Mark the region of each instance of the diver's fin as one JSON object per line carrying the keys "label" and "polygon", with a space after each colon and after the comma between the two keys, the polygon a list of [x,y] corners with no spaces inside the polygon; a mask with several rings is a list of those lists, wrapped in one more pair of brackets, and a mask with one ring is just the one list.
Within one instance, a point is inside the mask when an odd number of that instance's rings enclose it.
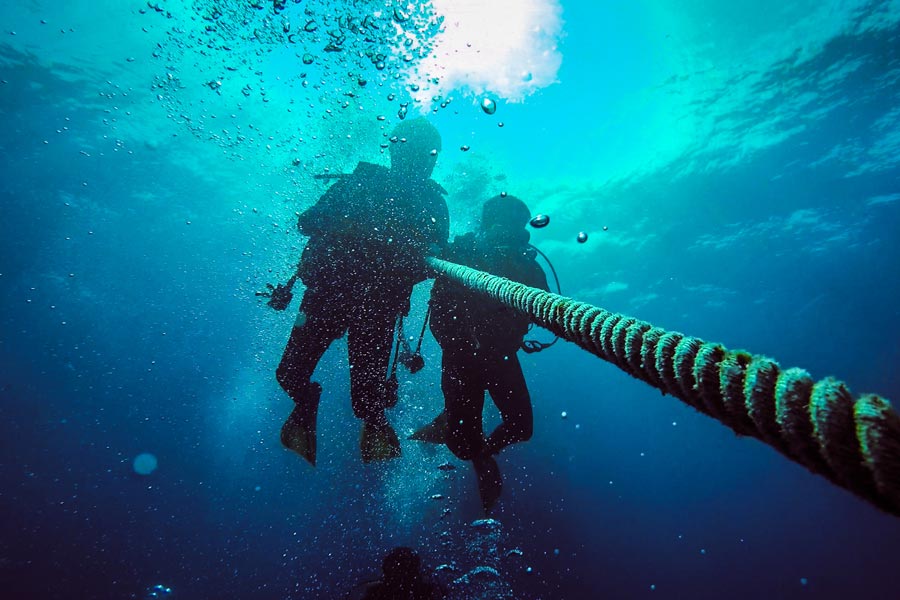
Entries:
{"label": "diver's fin", "polygon": [[437,444],[445,444],[447,436],[447,420],[446,413],[442,411],[434,420],[427,425],[419,429],[410,435],[408,439],[413,440]]}
{"label": "diver's fin", "polygon": [[283,425],[281,431],[281,441],[284,446],[298,454],[314,467],[316,463],[316,430],[317,416],[321,387],[318,383],[311,383],[308,394],[297,403],[294,409]]}
{"label": "diver's fin", "polygon": [[316,433],[315,422],[310,423],[303,423],[304,420],[297,413],[301,410],[296,406],[294,410],[283,425],[281,431],[281,441],[284,446],[298,454],[313,466],[316,464]]}
{"label": "diver's fin", "polygon": [[376,425],[364,422],[360,442],[361,455],[364,463],[395,458],[401,456],[401,450],[398,436],[390,424]]}
{"label": "diver's fin", "polygon": [[502,478],[497,463],[493,456],[485,453],[473,459],[472,463],[477,476],[478,482],[479,493],[485,513],[489,513],[498,500],[502,492]]}
{"label": "diver's fin", "polygon": [[307,460],[312,466],[316,466],[316,431],[315,422],[311,426],[303,424],[301,419],[295,415],[300,409],[296,407],[281,427],[281,442],[284,447],[295,452]]}

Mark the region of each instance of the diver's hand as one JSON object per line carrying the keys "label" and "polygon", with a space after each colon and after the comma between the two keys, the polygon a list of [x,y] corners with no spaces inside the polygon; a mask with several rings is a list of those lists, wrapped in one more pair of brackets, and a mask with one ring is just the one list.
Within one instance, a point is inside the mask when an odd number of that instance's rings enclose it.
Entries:
{"label": "diver's hand", "polygon": [[292,300],[293,295],[290,287],[282,284],[278,284],[274,287],[269,283],[265,284],[268,290],[263,292],[255,292],[256,297],[265,297],[269,298],[267,305],[278,311],[285,310]]}

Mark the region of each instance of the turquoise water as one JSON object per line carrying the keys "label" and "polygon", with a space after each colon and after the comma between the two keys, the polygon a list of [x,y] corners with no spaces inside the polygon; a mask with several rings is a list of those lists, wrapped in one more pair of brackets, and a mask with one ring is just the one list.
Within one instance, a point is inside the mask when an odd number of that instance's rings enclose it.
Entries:
{"label": "turquoise water", "polygon": [[[434,178],[447,188],[453,234],[472,229],[482,200],[506,190],[552,220],[531,239],[555,264],[565,294],[672,329],[845,380],[853,390],[898,398],[900,186],[900,2],[600,2],[541,0],[394,2],[113,1],[54,3],[33,0],[0,7],[0,119],[3,177],[0,229],[0,389],[2,424],[0,582],[18,598],[339,598],[375,576],[384,552],[400,543],[415,547],[457,597],[578,598],[795,598],[895,597],[899,522],[754,440],[745,438],[565,342],[522,360],[535,406],[535,437],[501,454],[506,489],[494,522],[485,526],[470,468],[446,452],[404,442],[401,460],[365,467],[358,458],[358,423],[350,413],[344,342],[336,343],[319,365],[323,394],[316,470],[280,447],[277,432],[291,405],[273,377],[297,307],[276,314],[253,295],[267,283],[287,280],[303,245],[294,218],[327,188],[314,174],[349,172],[359,160],[388,164],[382,147],[401,110],[429,116],[444,138]],[[438,347],[426,336],[424,371],[401,380],[401,403],[390,416],[402,434],[427,421],[440,407]],[[422,324],[429,283],[414,292],[411,330]],[[481,579],[463,576],[480,565],[497,570]],[[480,108],[485,97],[497,104],[493,115]]]}

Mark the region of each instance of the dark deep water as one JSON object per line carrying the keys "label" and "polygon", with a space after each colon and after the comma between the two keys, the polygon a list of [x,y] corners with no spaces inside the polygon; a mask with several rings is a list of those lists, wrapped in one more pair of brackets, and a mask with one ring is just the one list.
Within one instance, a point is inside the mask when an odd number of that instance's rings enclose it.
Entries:
{"label": "dark deep water", "polygon": [[[430,567],[451,564],[450,581],[479,565],[495,567],[517,598],[894,598],[899,592],[900,522],[780,456],[566,343],[522,359],[535,407],[535,437],[500,455],[506,486],[497,518],[501,534],[471,524],[482,516],[471,471],[447,452],[404,442],[401,460],[365,467],[358,458],[358,425],[349,408],[345,343],[334,344],[320,364],[319,466],[314,470],[280,446],[277,432],[291,405],[273,377],[297,307],[275,314],[253,296],[265,283],[286,279],[302,245],[293,216],[326,189],[312,174],[350,170],[358,160],[381,161],[382,128],[395,126],[399,101],[430,115],[445,139],[435,178],[448,188],[453,233],[465,232],[480,201],[508,189],[554,220],[531,239],[555,261],[566,294],[673,329],[845,380],[853,390],[900,399],[900,277],[900,9],[896,2],[689,3],[676,12],[651,3],[562,2],[559,25],[540,21],[559,55],[513,85],[461,75],[436,45],[440,28],[420,26],[409,48],[386,36],[326,54],[327,31],[286,40],[282,18],[296,31],[312,19],[325,31],[339,26],[337,16],[375,17],[383,32],[404,26],[387,2],[288,2],[282,13],[247,2],[108,2],[63,6],[35,1],[0,8],[0,138],[3,177],[0,226],[0,445],[0,583],[10,598],[145,598],[153,585],[170,586],[172,598],[342,598],[360,582],[377,576],[382,555],[399,543],[416,547]],[[440,404],[438,345],[425,338],[426,370],[401,380],[401,403],[390,416],[403,435],[432,416]],[[409,84],[438,66],[448,83],[417,96]],[[147,476],[136,475],[131,462],[144,451],[157,456],[159,468]],[[429,283],[414,293],[410,330],[421,326]],[[508,10],[493,24],[502,39],[514,38],[516,20]],[[388,53],[384,71],[356,52],[369,44]],[[532,0],[521,14],[555,15],[556,2]],[[486,92],[499,99],[497,115],[485,116],[476,102]],[[460,584],[459,597],[497,597]],[[430,17],[426,2],[410,21]]]}

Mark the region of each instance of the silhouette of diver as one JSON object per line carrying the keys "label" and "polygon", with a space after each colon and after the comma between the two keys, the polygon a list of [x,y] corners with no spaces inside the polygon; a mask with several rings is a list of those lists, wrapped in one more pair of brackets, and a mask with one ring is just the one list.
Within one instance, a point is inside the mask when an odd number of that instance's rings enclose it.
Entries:
{"label": "silhouette of diver", "polygon": [[421,570],[421,559],[415,551],[407,547],[396,547],[389,552],[382,561],[382,568],[383,574],[380,580],[363,584],[365,588],[360,598],[364,600],[437,600],[446,596],[440,586],[430,580]]}
{"label": "silhouette of diver", "polygon": [[[495,301],[486,300],[443,277],[438,277],[431,292],[431,330],[443,350],[441,387],[444,397],[444,411],[430,423],[413,434],[410,439],[446,444],[458,458],[471,461],[478,478],[480,496],[485,511],[490,511],[502,492],[502,479],[494,456],[506,446],[532,438],[533,416],[530,397],[517,355],[529,327],[530,319]],[[456,237],[445,253],[446,259],[544,290],[548,289],[546,277],[536,258],[536,251],[528,244],[530,236],[525,228],[530,218],[530,211],[523,201],[513,196],[495,196],[484,203],[479,231]],[[489,393],[503,418],[501,423],[485,440],[482,419],[485,391]]]}
{"label": "silhouette of diver", "polygon": [[[310,237],[303,251],[296,275],[306,286],[298,315],[275,376],[296,405],[281,429],[282,444],[297,453],[314,466],[316,462],[316,427],[321,385],[310,380],[321,357],[332,342],[347,333],[350,370],[350,395],[354,415],[363,421],[360,445],[363,462],[393,458],[400,455],[399,441],[384,412],[396,403],[396,388],[389,385],[386,376],[397,317],[408,312],[412,287],[427,277],[424,255],[438,252],[446,243],[450,224],[443,188],[430,178],[442,144],[438,131],[426,119],[422,118],[402,122],[392,133],[390,169],[362,161],[351,175],[339,178],[312,207],[298,217],[299,232]],[[272,288],[270,306],[282,310],[290,300],[289,286]]]}

